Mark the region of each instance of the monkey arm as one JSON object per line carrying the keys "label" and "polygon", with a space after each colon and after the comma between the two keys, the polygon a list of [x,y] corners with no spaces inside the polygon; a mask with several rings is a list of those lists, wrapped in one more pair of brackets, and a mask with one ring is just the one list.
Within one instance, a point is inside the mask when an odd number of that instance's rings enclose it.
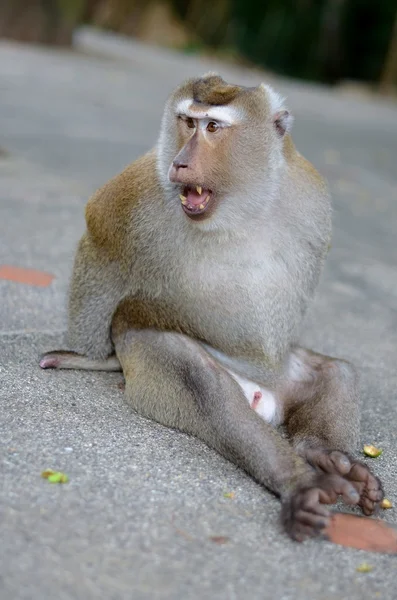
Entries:
{"label": "monkey arm", "polygon": [[110,330],[112,316],[117,307],[118,302],[125,292],[125,284],[119,264],[114,260],[110,260],[106,254],[97,248],[90,238],[89,234],[85,234],[80,241],[75,258],[69,298],[68,329],[68,344],[73,351],[91,358],[105,358],[113,352]]}
{"label": "monkey arm", "polygon": [[132,263],[137,251],[135,237],[131,234],[137,208],[140,202],[147,201],[148,196],[155,197],[158,192],[158,183],[156,177],[156,152],[151,151],[131,164],[122,172],[110,180],[91,197],[86,206],[85,214],[87,229],[78,246],[73,270],[69,300],[69,319],[68,334],[70,349],[91,358],[104,359],[113,352],[110,330],[112,316],[123,297],[133,291],[134,283],[131,273]]}

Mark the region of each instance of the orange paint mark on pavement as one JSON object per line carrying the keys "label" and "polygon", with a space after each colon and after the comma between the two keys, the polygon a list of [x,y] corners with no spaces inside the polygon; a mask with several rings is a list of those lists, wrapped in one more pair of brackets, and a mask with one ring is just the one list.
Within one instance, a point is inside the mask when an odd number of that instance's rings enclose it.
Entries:
{"label": "orange paint mark on pavement", "polygon": [[331,518],[329,526],[325,530],[325,538],[336,544],[344,546],[374,552],[380,552],[384,553],[397,554],[397,528],[381,520],[349,514],[341,513],[335,513]]}
{"label": "orange paint mark on pavement", "polygon": [[32,269],[28,269],[6,265],[0,265],[0,279],[11,281],[33,286],[46,287],[51,283],[54,278],[54,276],[48,273]]}

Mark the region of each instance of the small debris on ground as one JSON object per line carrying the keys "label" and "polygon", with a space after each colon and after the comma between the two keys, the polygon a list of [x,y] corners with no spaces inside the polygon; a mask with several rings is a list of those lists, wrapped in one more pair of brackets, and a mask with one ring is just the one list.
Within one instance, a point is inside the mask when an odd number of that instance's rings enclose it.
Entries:
{"label": "small debris on ground", "polygon": [[233,499],[234,499],[235,495],[235,492],[225,492],[224,494],[224,498]]}
{"label": "small debris on ground", "polygon": [[385,498],[381,501],[380,505],[382,509],[389,509],[393,508],[393,504],[392,503],[389,499]]}
{"label": "small debris on ground", "polygon": [[378,457],[382,454],[383,450],[376,447],[372,445],[364,445],[363,450],[364,454],[369,457],[374,458]]}
{"label": "small debris on ground", "polygon": [[219,545],[225,544],[229,542],[230,540],[230,538],[226,536],[212,536],[208,539],[213,542]]}
{"label": "small debris on ground", "polygon": [[363,563],[357,567],[356,571],[362,573],[367,573],[372,571],[373,569],[373,567],[367,563]]}
{"label": "small debris on ground", "polygon": [[51,483],[66,483],[69,481],[69,477],[64,473],[47,469],[41,473],[41,476],[46,479]]}

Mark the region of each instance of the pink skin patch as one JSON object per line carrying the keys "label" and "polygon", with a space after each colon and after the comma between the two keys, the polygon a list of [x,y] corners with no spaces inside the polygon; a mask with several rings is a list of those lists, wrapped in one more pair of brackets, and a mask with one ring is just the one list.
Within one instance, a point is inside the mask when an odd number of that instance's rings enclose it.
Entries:
{"label": "pink skin patch", "polygon": [[258,391],[254,393],[253,400],[251,403],[251,407],[254,411],[257,408],[262,397],[262,393],[259,391]]}
{"label": "pink skin patch", "polygon": [[33,286],[42,287],[48,287],[54,278],[54,276],[48,273],[32,269],[28,269],[6,265],[0,265],[0,279],[6,280]]}
{"label": "pink skin patch", "polygon": [[55,368],[57,368],[60,364],[60,360],[58,357],[52,356],[45,356],[40,360],[39,365],[42,369]]}

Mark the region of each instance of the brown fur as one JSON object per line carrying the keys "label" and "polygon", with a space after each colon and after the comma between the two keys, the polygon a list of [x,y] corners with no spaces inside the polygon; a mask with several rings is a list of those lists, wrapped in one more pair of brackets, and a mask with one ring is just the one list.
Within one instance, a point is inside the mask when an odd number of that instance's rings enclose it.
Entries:
{"label": "brown fur", "polygon": [[130,230],[129,226],[134,213],[150,194],[153,196],[157,195],[160,188],[156,167],[156,152],[152,150],[128,166],[124,171],[113,178],[92,196],[86,206],[85,214],[88,234],[95,247],[105,251],[110,259],[122,257],[127,237],[129,245],[134,240],[130,238]]}
{"label": "brown fur", "polygon": [[207,105],[227,105],[236,99],[244,90],[244,88],[240,86],[227,84],[221,77],[215,75],[213,76],[205,77],[195,81],[193,85],[193,98],[195,102]]}

